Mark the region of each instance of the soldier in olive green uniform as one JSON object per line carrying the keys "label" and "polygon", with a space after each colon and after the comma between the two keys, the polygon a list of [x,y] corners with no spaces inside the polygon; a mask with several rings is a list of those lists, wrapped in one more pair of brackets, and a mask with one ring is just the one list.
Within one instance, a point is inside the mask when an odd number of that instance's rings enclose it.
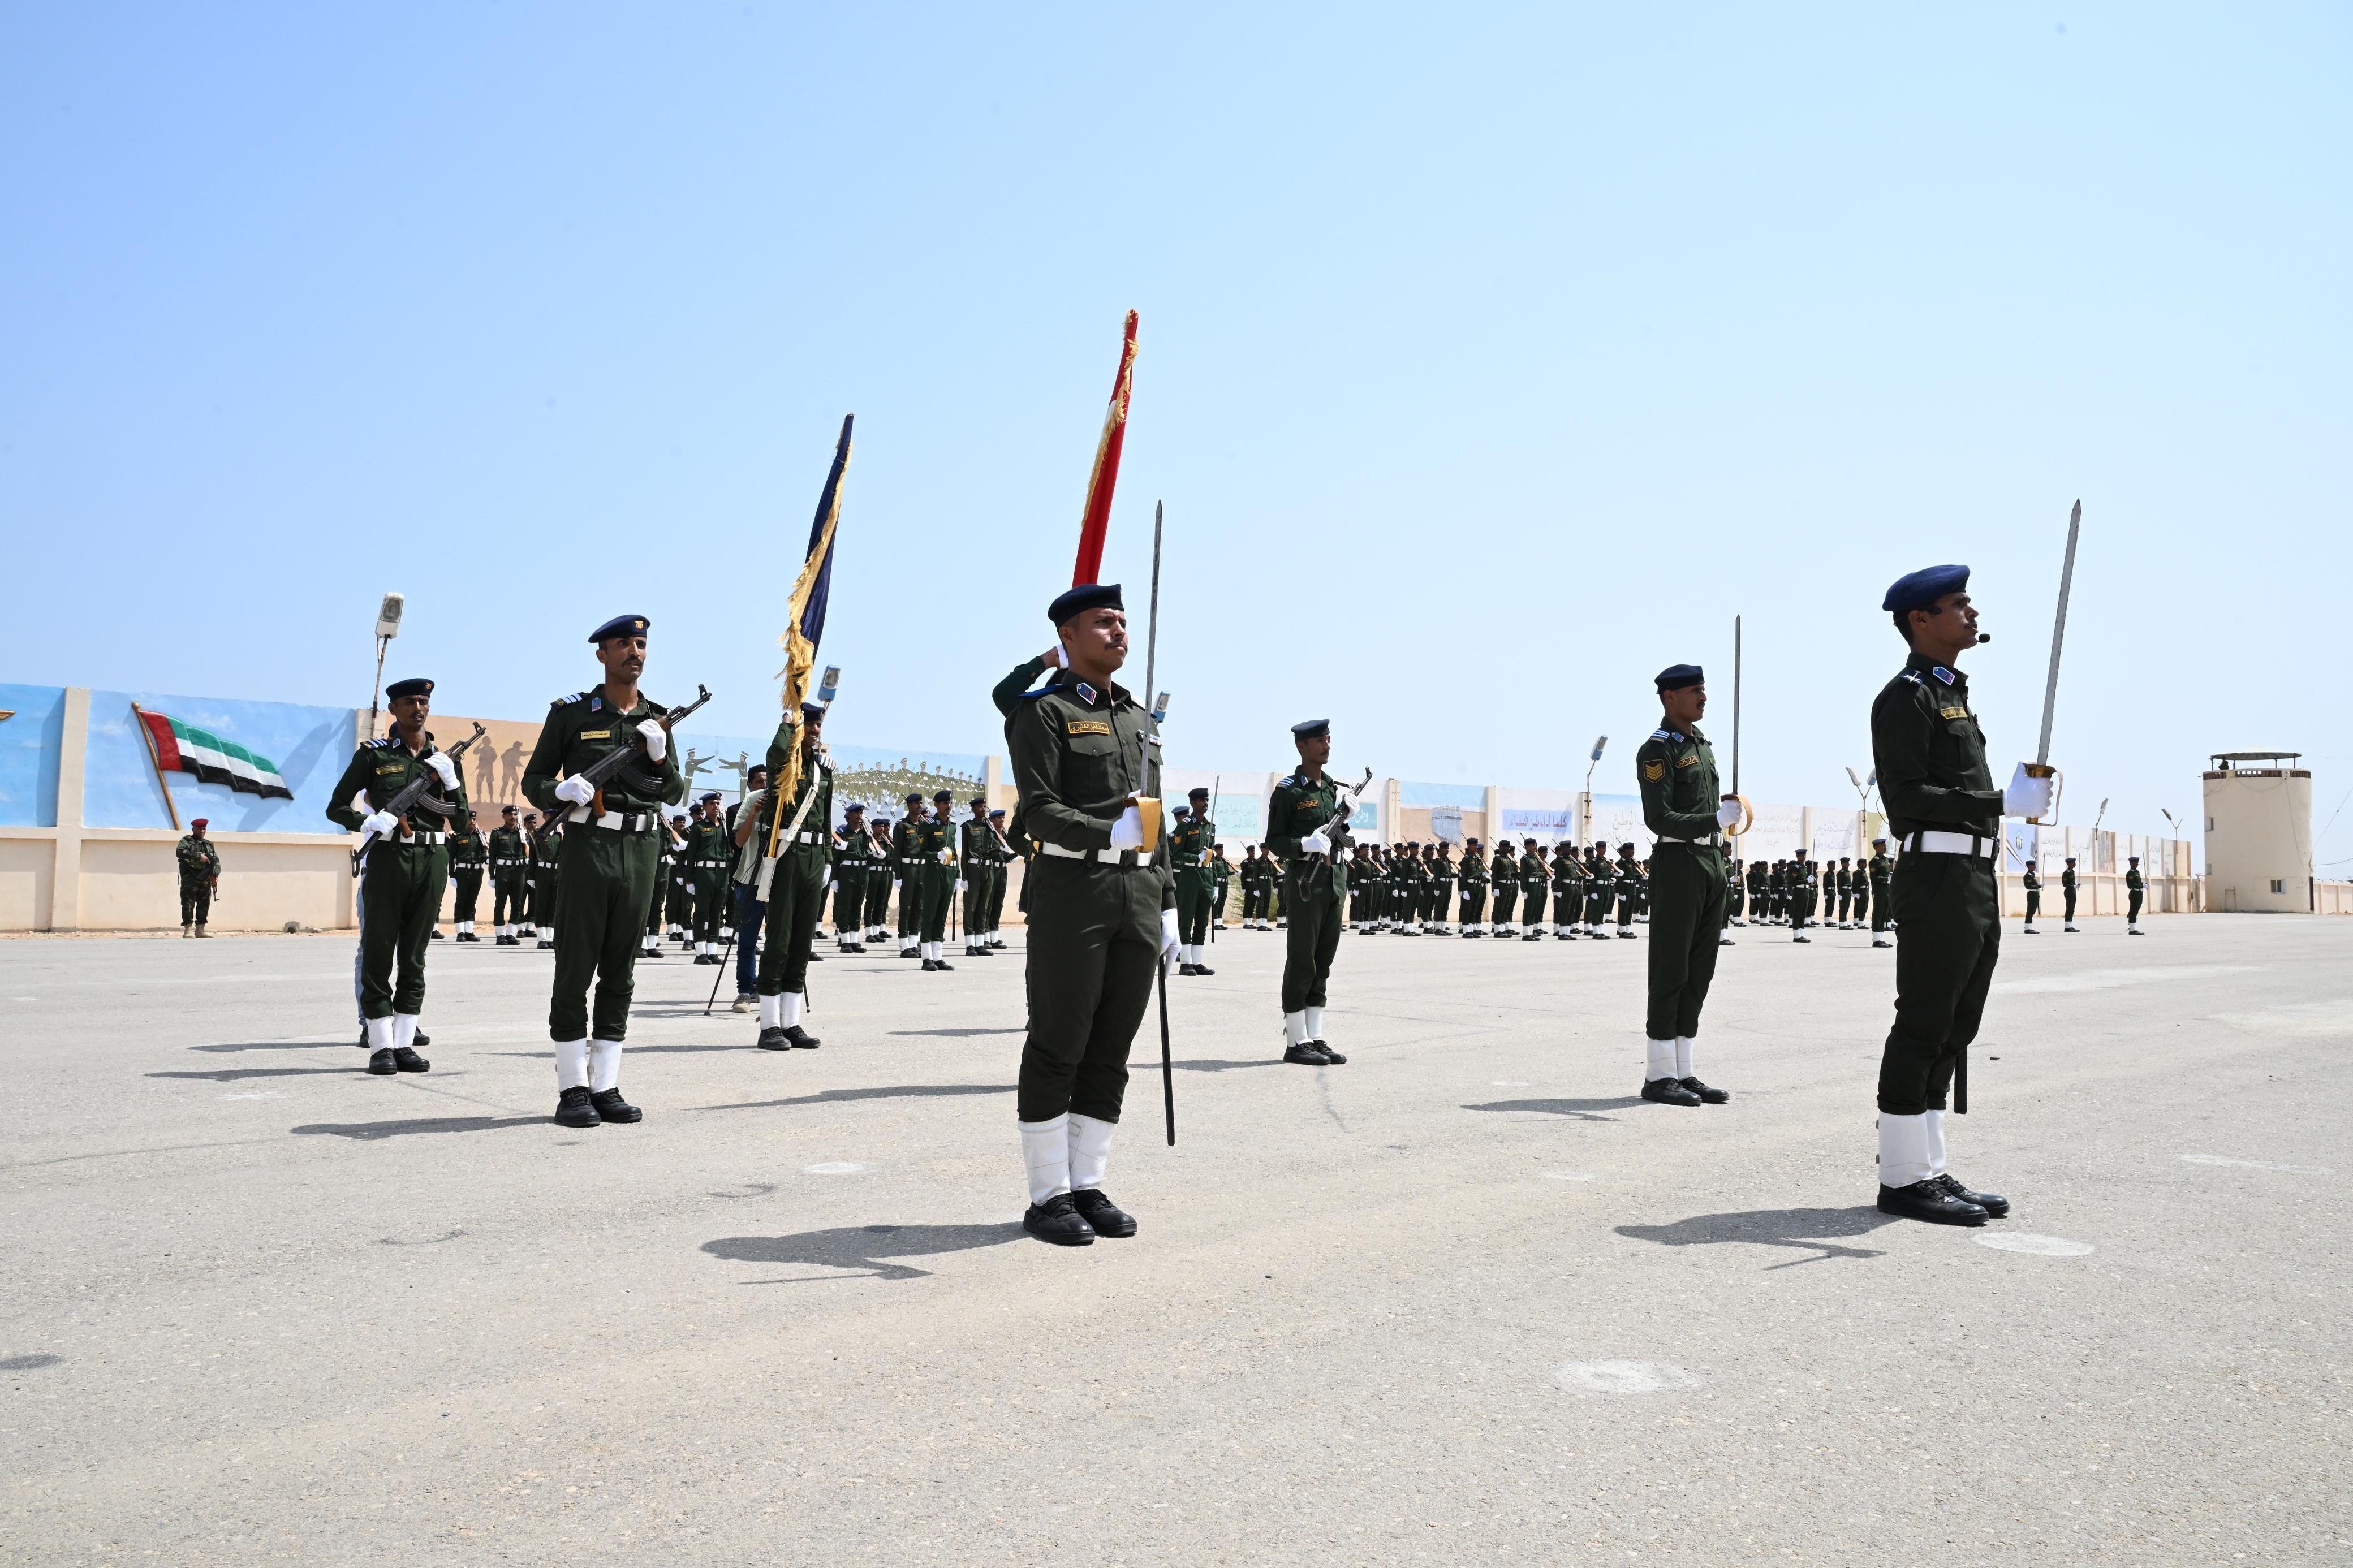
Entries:
{"label": "soldier in olive green uniform", "polygon": [[1574,845],[1564,838],[1555,844],[1550,863],[1554,912],[1553,933],[1556,940],[1576,940],[1578,929],[1578,917],[1582,909],[1582,872]]}
{"label": "soldier in olive green uniform", "polygon": [[216,888],[220,867],[216,847],[207,839],[208,818],[193,818],[188,831],[175,847],[184,938],[210,937],[206,926],[210,901]]}
{"label": "soldier in olive green uniform", "polygon": [[[438,814],[421,812],[406,821],[381,809],[416,780],[429,777],[463,821],[466,795],[457,764],[437,750],[426,727],[433,682],[416,678],[395,682],[385,690],[395,725],[393,733],[361,745],[330,795],[325,815],[340,826],[366,835],[356,905],[360,925],[358,985],[371,1057],[366,1070],[374,1075],[427,1071],[430,1064],[413,1049],[426,990],[425,970],[430,937],[448,879],[447,835]],[[368,809],[355,809],[352,802],[363,795]]]}
{"label": "soldier in olive green uniform", "polygon": [[1482,936],[1487,891],[1487,865],[1479,839],[1472,837],[1466,839],[1459,874],[1461,887],[1460,911],[1461,935],[1466,939]]}
{"label": "soldier in olive green uniform", "polygon": [[1803,932],[1811,921],[1816,883],[1816,869],[1810,856],[1801,855],[1792,866],[1789,876],[1789,899],[1794,942],[1810,942],[1810,938]]}
{"label": "soldier in olive green uniform", "polygon": [[893,884],[898,895],[898,935],[901,958],[923,957],[921,934],[923,868],[920,842],[926,814],[921,792],[911,792],[903,803],[903,816],[892,833]]}
{"label": "soldier in olive green uniform", "polygon": [[919,941],[924,972],[948,972],[954,968],[944,956],[952,903],[960,886],[955,843],[952,792],[944,789],[936,792],[931,814],[918,824],[914,843],[920,864]]}
{"label": "soldier in olive green uniform", "polygon": [[1609,858],[1606,841],[1597,841],[1589,849],[1586,857],[1588,896],[1586,908],[1587,935],[1600,939],[1608,934],[1604,928],[1615,898],[1615,870]]}
{"label": "soldier in olive green uniform", "polygon": [[834,914],[838,948],[841,952],[854,954],[864,952],[864,919],[868,897],[868,881],[874,869],[874,847],[865,823],[863,804],[852,802],[843,808],[844,821],[834,862]]}
{"label": "soldier in olive green uniform", "polygon": [[1873,840],[1873,853],[1867,868],[1870,888],[1871,919],[1874,948],[1892,947],[1895,944],[1887,933],[1891,928],[1890,900],[1895,863],[1888,852],[1888,841],[1884,837]]}
{"label": "soldier in olive green uniform", "polygon": [[449,842],[449,868],[455,892],[453,917],[456,942],[463,943],[480,942],[474,929],[477,906],[488,858],[482,837],[469,817],[454,826]]}
{"label": "soldier in olive green uniform", "polygon": [[1003,950],[1006,944],[1001,932],[1002,911],[1009,885],[1011,866],[1023,858],[1007,834],[1007,812],[1002,808],[991,808],[987,820],[995,844],[995,864],[991,872],[984,947],[992,953]]}
{"label": "soldier in olive green uniform", "polygon": [[1451,918],[1455,903],[1455,889],[1459,873],[1450,845],[1441,841],[1433,846],[1426,863],[1430,879],[1430,889],[1426,903],[1426,922],[1435,934],[1452,935]]}
{"label": "soldier in olive green uniform", "polygon": [[1060,1245],[1086,1245],[1097,1237],[1133,1237],[1137,1226],[1101,1188],[1124,1099],[1129,1048],[1150,1000],[1155,964],[1166,970],[1180,945],[1166,840],[1145,850],[1137,798],[1155,798],[1160,789],[1159,747],[1146,710],[1111,679],[1128,652],[1125,615],[1117,585],[1081,584],[1057,598],[1048,611],[1059,639],[1050,657],[1025,661],[995,688],[1018,795],[1013,830],[1036,844],[1026,879],[1029,1024],[1017,1092],[1017,1114],[1031,1202],[1023,1222],[1029,1234]]}
{"label": "soldier in olive green uniform", "polygon": [[1977,1225],[2010,1213],[2005,1198],[1968,1189],[1946,1170],[1945,1116],[1947,1092],[1978,1029],[1999,956],[2000,927],[1998,874],[2003,816],[2040,816],[2050,804],[2052,782],[2020,764],[2008,789],[1996,788],[1988,766],[1984,737],[1957,660],[1978,637],[1964,566],[1947,566],[1914,574],[1894,584],[1883,605],[1909,645],[1906,664],[1878,695],[1872,710],[1873,752],[1881,794],[1901,850],[1892,889],[1897,925],[1895,1020],[1885,1043],[1878,1086],[1880,1211],[1941,1223]]}
{"label": "soldier in olive green uniform", "polygon": [[2040,934],[2035,923],[2040,911],[2042,883],[2037,864],[2032,860],[2027,860],[2022,868],[2022,887],[2026,905],[2022,930],[2024,934]]}
{"label": "soldier in olive green uniform", "polygon": [[528,891],[530,846],[520,827],[518,807],[510,805],[501,808],[501,826],[490,834],[488,851],[493,891],[495,945],[519,945],[516,929],[525,912]]}
{"label": "soldier in olive green uniform", "polygon": [[2061,878],[2061,886],[2063,903],[2063,931],[2075,931],[2079,930],[2076,921],[2076,910],[2079,889],[2076,857],[2066,857]]}
{"label": "soldier in olive green uniform", "polygon": [[2128,900],[2127,921],[2127,934],[2134,935],[2143,934],[2137,924],[2139,915],[2143,909],[2146,892],[2146,880],[2140,868],[2140,857],[2130,857],[2125,881]]}
{"label": "soldier in olive green uniform", "polygon": [[1299,1065],[1338,1065],[1347,1059],[1324,1041],[1323,1026],[1330,967],[1335,954],[1348,888],[1349,841],[1338,788],[1324,773],[1331,749],[1329,720],[1317,719],[1292,727],[1302,766],[1276,785],[1269,801],[1267,846],[1283,865],[1282,897],[1290,924],[1281,995],[1285,1043],[1284,1061]]}
{"label": "soldier in olive green uniform", "polygon": [[709,791],[697,802],[693,817],[686,830],[682,858],[693,882],[695,963],[718,966],[725,962],[721,951],[723,929],[732,929],[732,917],[727,910],[731,870],[734,863],[733,847],[719,809],[720,795]]}
{"label": "soldier in olive green uniform", "polygon": [[826,710],[822,702],[806,701],[798,713],[782,716],[765,754],[769,779],[782,781],[797,750],[801,760],[790,799],[782,798],[782,787],[763,792],[759,805],[738,822],[744,868],[765,914],[756,981],[760,1049],[817,1048],[821,1042],[805,1029],[807,973],[834,861],[832,822],[833,771],[821,739]]}
{"label": "soldier in olive green uniform", "polygon": [[533,847],[529,866],[531,901],[528,932],[537,938],[537,949],[553,952],[564,833],[560,823],[540,836]]}
{"label": "soldier in olive green uniform", "polygon": [[1208,816],[1210,791],[1197,787],[1188,793],[1188,807],[1170,836],[1171,867],[1175,880],[1178,922],[1180,977],[1214,974],[1204,960],[1208,921],[1215,892],[1215,879],[1211,864],[1214,854],[1215,825]]}
{"label": "soldier in olive green uniform", "polygon": [[1700,1018],[1715,973],[1726,906],[1722,831],[1739,820],[1740,807],[1721,790],[1711,745],[1696,725],[1707,704],[1704,673],[1697,665],[1681,664],[1663,670],[1654,679],[1662,710],[1661,726],[1637,749],[1636,766],[1646,826],[1655,837],[1653,943],[1649,951],[1644,1100],[1686,1107],[1727,1103],[1729,1093],[1696,1079],[1694,1061]]}
{"label": "soldier in olive green uniform", "polygon": [[[554,700],[525,769],[524,795],[543,809],[563,814],[565,823],[555,897],[556,950],[549,1022],[559,1089],[556,1122],[574,1128],[639,1121],[642,1113],[622,1098],[617,1083],[633,990],[639,923],[654,892],[660,807],[681,800],[686,789],[662,720],[669,710],[642,697],[638,685],[646,658],[646,617],[627,615],[606,624],[590,636],[606,679],[589,690]],[[610,752],[636,749],[637,759],[607,780],[601,792],[577,774]]]}
{"label": "soldier in olive green uniform", "polygon": [[970,800],[968,820],[959,826],[960,887],[962,890],[965,957],[990,956],[987,944],[988,933],[988,906],[992,877],[998,865],[997,855],[1000,847],[988,821],[986,796]]}
{"label": "soldier in olive green uniform", "polygon": [[1510,938],[1517,934],[1514,914],[1517,905],[1520,885],[1517,851],[1508,837],[1499,837],[1494,849],[1493,864],[1493,915],[1490,932],[1500,938]]}

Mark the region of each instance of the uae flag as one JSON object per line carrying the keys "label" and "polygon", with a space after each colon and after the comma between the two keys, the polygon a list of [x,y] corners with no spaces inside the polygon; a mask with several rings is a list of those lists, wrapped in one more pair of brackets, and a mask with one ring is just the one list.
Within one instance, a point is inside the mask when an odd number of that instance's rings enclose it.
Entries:
{"label": "uae flag", "polygon": [[238,745],[160,712],[134,707],[135,714],[146,729],[158,773],[176,771],[195,776],[200,782],[228,784],[234,791],[269,798],[294,799],[274,763]]}

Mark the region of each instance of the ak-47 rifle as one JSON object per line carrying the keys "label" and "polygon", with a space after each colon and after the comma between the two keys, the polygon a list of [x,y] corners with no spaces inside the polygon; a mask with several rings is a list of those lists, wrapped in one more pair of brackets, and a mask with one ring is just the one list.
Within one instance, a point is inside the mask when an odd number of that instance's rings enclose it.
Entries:
{"label": "ak-47 rifle", "polygon": [[1348,824],[1354,810],[1372,779],[1372,772],[1368,766],[1357,785],[1342,787],[1338,790],[1334,816],[1323,825],[1321,830],[1332,840],[1333,847],[1329,854],[1318,858],[1335,864],[1349,843]]}
{"label": "ak-47 rifle", "polygon": [[[455,818],[460,808],[441,795],[438,777],[429,772],[418,775],[381,809],[399,819],[398,831],[405,833],[412,831],[409,816],[415,811],[425,811],[445,820]],[[476,721],[471,735],[440,753],[449,758],[454,768],[470,746],[487,733],[483,725]],[[373,830],[366,830],[357,847],[351,853],[352,875],[359,876],[367,851],[375,836]]]}
{"label": "ak-47 rifle", "polygon": [[[616,783],[644,796],[659,796],[666,784],[659,772],[640,761],[647,755],[645,738],[633,728],[628,731],[629,741],[570,776],[586,781],[596,792],[586,808],[592,816],[605,814],[604,789],[607,783]],[[694,713],[712,699],[708,688],[699,685],[695,701],[671,710],[658,720],[666,734],[672,733],[677,723]],[[533,850],[574,806],[560,800],[530,835]]]}

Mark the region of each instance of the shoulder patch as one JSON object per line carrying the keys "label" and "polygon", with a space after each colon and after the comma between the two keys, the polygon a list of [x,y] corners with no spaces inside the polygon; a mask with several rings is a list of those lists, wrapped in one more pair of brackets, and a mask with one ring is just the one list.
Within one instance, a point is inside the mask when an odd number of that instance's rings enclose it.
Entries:
{"label": "shoulder patch", "polygon": [[1664,729],[1658,729],[1652,732],[1651,739],[1664,742],[1671,742],[1676,738],[1672,732]]}
{"label": "shoulder patch", "polygon": [[1947,685],[1951,685],[1955,683],[1957,678],[1952,671],[1942,666],[1936,666],[1930,671],[1941,681]]}
{"label": "shoulder patch", "polygon": [[365,747],[375,749],[385,749],[389,748],[396,744],[396,737],[388,735],[364,743]]}
{"label": "shoulder patch", "polygon": [[1664,778],[1666,768],[1663,760],[1645,761],[1641,767],[1643,778],[1653,783]]}
{"label": "shoulder patch", "polygon": [[551,702],[551,709],[561,708],[582,700],[586,693],[575,692],[557,698]]}
{"label": "shoulder patch", "polygon": [[1899,678],[1916,685],[1924,684],[1923,679],[1918,671],[1907,668],[1899,672]]}

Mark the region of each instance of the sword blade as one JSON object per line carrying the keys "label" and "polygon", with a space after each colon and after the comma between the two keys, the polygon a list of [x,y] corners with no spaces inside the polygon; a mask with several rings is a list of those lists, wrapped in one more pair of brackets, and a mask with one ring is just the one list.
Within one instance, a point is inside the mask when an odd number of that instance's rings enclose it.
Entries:
{"label": "sword blade", "polygon": [[1733,795],[1739,795],[1740,730],[1742,658],[1742,623],[1740,616],[1736,615],[1735,637],[1735,679],[1731,778]]}
{"label": "sword blade", "polygon": [[2050,753],[2056,693],[2081,520],[2081,501],[2077,499],[2072,511],[2056,610],[2045,694],[2036,759],[2038,765],[2047,765]]}

